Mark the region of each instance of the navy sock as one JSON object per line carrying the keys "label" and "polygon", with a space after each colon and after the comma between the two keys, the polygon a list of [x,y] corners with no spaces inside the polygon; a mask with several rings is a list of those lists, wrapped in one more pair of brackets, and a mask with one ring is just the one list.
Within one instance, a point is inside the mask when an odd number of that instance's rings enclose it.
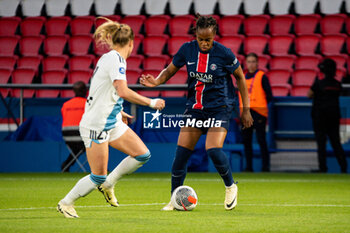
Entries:
{"label": "navy sock", "polygon": [[234,182],[230,166],[229,161],[226,155],[222,150],[221,148],[210,148],[212,149],[208,149],[207,152],[208,155],[212,160],[218,172],[222,178],[224,182],[227,187],[232,185]]}
{"label": "navy sock", "polygon": [[186,176],[187,168],[187,162],[193,151],[183,147],[179,146],[177,146],[175,158],[172,165],[172,172],[171,185],[172,185],[171,189],[171,193],[178,187],[182,185]]}

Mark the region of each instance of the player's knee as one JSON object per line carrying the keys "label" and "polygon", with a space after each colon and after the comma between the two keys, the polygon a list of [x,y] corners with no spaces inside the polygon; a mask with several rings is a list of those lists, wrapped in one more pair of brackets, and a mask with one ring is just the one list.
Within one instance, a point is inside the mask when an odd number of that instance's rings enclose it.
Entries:
{"label": "player's knee", "polygon": [[107,175],[96,175],[92,173],[91,172],[90,177],[91,181],[97,185],[100,185],[104,183],[106,179]]}
{"label": "player's knee", "polygon": [[140,162],[144,163],[148,162],[151,157],[151,154],[149,150],[146,152],[146,153],[135,157],[136,160]]}

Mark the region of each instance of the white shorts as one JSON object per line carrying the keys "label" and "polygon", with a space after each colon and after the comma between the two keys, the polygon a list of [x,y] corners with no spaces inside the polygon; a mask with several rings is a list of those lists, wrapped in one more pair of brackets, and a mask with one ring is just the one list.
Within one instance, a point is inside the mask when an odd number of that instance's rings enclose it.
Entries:
{"label": "white shorts", "polygon": [[103,143],[107,141],[110,142],[115,140],[122,136],[129,128],[124,122],[120,121],[119,120],[116,124],[115,128],[111,129],[107,131],[97,131],[93,130],[83,127],[79,127],[80,134],[86,148],[90,148],[92,143],[93,142],[94,142],[98,144]]}

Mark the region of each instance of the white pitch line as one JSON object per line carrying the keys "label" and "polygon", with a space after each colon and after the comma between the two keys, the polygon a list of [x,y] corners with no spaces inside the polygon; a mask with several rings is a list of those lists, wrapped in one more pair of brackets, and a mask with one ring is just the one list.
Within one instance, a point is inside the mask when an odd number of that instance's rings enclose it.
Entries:
{"label": "white pitch line", "polygon": [[[289,178],[281,179],[264,179],[266,178],[259,179],[253,178],[255,179],[249,179],[245,178],[241,179],[238,178],[237,181],[240,183],[311,183],[331,183],[350,183],[350,178],[349,180],[341,179],[342,180],[336,179],[287,179]],[[78,178],[0,178],[0,181],[76,181],[80,178],[76,177]],[[120,181],[158,181],[169,182],[171,178],[125,178]],[[219,182],[222,180],[218,178],[209,179],[207,178],[200,179],[202,178],[187,178],[186,181],[201,182]]]}
{"label": "white pitch line", "polygon": [[[253,206],[274,207],[333,207],[346,208],[350,208],[350,203],[349,205],[343,204],[287,204],[289,203],[281,204],[266,204],[260,203],[262,204],[252,203],[243,203],[238,205],[239,206]],[[33,210],[52,209],[56,209],[56,207],[29,207],[27,208],[14,208],[0,209],[0,211],[16,211]],[[133,206],[155,206],[167,204],[168,203],[139,203],[137,204],[120,204],[121,207],[126,206],[124,207]],[[76,208],[115,208],[107,205],[94,205],[92,206],[76,206]],[[198,205],[208,206],[212,206],[223,205],[223,203],[198,203]]]}

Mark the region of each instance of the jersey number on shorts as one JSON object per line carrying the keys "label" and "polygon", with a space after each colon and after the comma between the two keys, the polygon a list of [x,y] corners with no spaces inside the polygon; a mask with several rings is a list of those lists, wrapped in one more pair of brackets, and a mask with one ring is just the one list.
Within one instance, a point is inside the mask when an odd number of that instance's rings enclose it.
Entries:
{"label": "jersey number on shorts", "polygon": [[105,140],[107,138],[108,134],[108,132],[107,131],[103,131],[99,132],[98,131],[90,130],[90,134],[89,138],[95,140]]}

